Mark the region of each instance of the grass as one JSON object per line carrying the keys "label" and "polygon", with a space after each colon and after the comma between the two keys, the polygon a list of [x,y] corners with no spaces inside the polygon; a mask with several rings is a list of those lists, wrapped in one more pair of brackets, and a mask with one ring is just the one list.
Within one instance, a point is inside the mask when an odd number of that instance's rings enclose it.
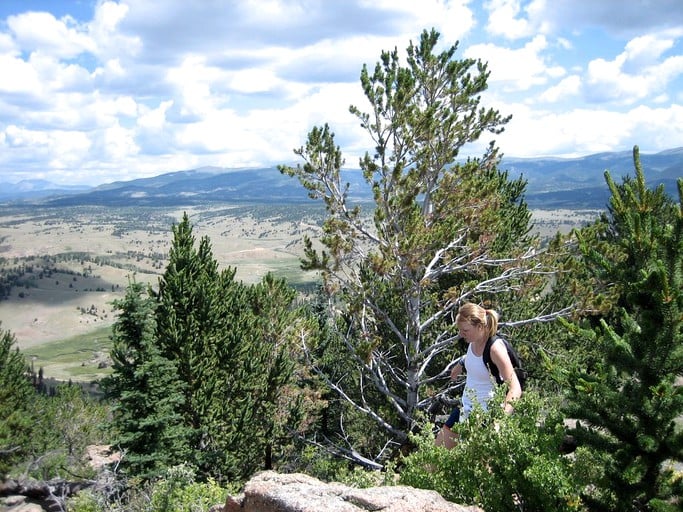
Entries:
{"label": "grass", "polygon": [[99,379],[111,373],[111,368],[100,368],[99,364],[108,359],[108,354],[111,348],[111,327],[104,327],[91,332],[31,347],[24,354],[36,372],[41,367],[46,377],[51,377],[61,380],[90,381]]}

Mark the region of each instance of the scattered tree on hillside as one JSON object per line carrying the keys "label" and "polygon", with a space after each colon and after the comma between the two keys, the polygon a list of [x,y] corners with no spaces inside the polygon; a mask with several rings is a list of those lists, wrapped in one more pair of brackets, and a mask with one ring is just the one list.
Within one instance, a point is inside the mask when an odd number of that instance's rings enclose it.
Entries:
{"label": "scattered tree on hillside", "polygon": [[626,177],[621,185],[616,184],[607,171],[606,179],[612,194],[608,212],[597,226],[577,233],[581,250],[598,289],[608,293],[613,309],[591,327],[570,325],[575,334],[597,347],[601,357],[570,375],[568,416],[579,420],[574,433],[580,448],[579,454],[590,461],[576,465],[586,469],[586,500],[591,510],[679,510],[683,493],[683,480],[673,478],[671,462],[683,462],[683,431],[677,423],[683,413],[683,387],[675,380],[683,375],[683,180],[678,180],[679,198],[678,204],[665,194],[662,185],[653,190],[646,187],[637,146],[634,150],[635,179]]}
{"label": "scattered tree on hillside", "polygon": [[[414,426],[419,410],[427,409],[434,400],[434,387],[443,385],[454,337],[451,312],[465,301],[487,302],[503,308],[514,305],[514,313],[526,321],[534,320],[529,302],[545,283],[538,278],[542,269],[536,257],[536,241],[530,234],[530,213],[522,197],[526,183],[511,179],[498,168],[500,157],[492,141],[481,157],[457,163],[461,150],[487,132],[500,133],[509,118],[479,105],[489,74],[485,64],[471,59],[455,60],[457,44],[435,54],[439,33],[424,31],[417,46],[410,44],[407,50],[407,66],[401,65],[397,51],[384,52],[372,73],[364,66],[360,81],[371,108],[368,114],[355,107],[350,108],[372,140],[373,149],[360,160],[361,172],[374,193],[374,208],[369,214],[351,203],[341,170],[345,162],[328,125],[312,129],[304,146],[294,151],[305,163],[296,167],[280,166],[281,172],[297,177],[313,199],[323,199],[327,209],[322,244],[325,250],[317,251],[311,239],[305,239],[306,255],[302,268],[321,270],[332,316],[331,323],[356,371],[334,379],[321,370],[328,383],[352,408],[372,419],[392,442],[404,443]],[[351,447],[345,453],[359,462],[369,462],[356,451],[362,440],[348,438],[348,431],[340,431]],[[377,452],[370,459],[382,459]]]}

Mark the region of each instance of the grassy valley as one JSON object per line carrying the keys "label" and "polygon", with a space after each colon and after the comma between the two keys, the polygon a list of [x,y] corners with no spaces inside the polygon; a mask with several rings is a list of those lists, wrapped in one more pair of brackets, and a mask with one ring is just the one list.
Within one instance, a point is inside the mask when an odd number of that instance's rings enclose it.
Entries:
{"label": "grassy valley", "polygon": [[[258,282],[268,271],[287,279],[289,283],[305,291],[315,286],[316,274],[302,272],[299,267],[303,235],[318,237],[324,213],[320,205],[214,204],[208,207],[125,207],[118,208],[94,206],[54,207],[7,207],[0,218],[0,320],[2,328],[14,332],[20,348],[37,368],[43,367],[46,377],[87,381],[97,379],[108,372],[109,333],[116,316],[112,302],[122,297],[131,279],[155,286],[165,268],[172,239],[172,225],[180,221],[184,210],[190,215],[196,239],[206,236],[210,238],[215,258],[223,268],[237,268],[237,278],[248,283]],[[553,236],[558,230],[563,232],[597,217],[597,210],[534,210],[534,222],[542,237]]]}

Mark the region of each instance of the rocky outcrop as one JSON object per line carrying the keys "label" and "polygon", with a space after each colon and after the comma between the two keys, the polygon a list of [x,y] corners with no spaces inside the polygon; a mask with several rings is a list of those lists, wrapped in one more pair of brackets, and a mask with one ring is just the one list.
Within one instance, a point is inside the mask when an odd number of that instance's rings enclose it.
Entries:
{"label": "rocky outcrop", "polygon": [[417,489],[405,486],[386,486],[361,489],[349,487],[338,483],[325,483],[304,474],[280,474],[269,470],[255,475],[246,485],[242,494],[228,498],[224,506],[211,510],[226,512],[376,512],[484,512],[479,508],[459,505],[447,501],[434,491]]}
{"label": "rocky outcrop", "polygon": [[92,485],[92,482],[69,482],[59,479],[50,481],[20,480],[11,479],[0,482],[0,510],[15,512],[32,512],[36,509],[51,512],[64,512],[66,508],[65,502],[67,498]]}

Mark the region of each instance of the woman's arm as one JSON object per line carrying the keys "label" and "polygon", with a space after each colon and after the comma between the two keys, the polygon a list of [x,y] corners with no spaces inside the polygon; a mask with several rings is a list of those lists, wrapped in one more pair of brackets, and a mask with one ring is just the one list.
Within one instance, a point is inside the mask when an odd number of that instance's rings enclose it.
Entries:
{"label": "woman's arm", "polygon": [[509,385],[504,404],[505,411],[509,413],[513,411],[512,403],[517,398],[521,397],[522,389],[503,341],[497,340],[491,345],[491,360],[496,366],[502,379]]}
{"label": "woman's arm", "polygon": [[461,375],[464,367],[464,362],[465,356],[463,355],[454,361],[453,366],[450,373],[450,379],[455,380]]}

